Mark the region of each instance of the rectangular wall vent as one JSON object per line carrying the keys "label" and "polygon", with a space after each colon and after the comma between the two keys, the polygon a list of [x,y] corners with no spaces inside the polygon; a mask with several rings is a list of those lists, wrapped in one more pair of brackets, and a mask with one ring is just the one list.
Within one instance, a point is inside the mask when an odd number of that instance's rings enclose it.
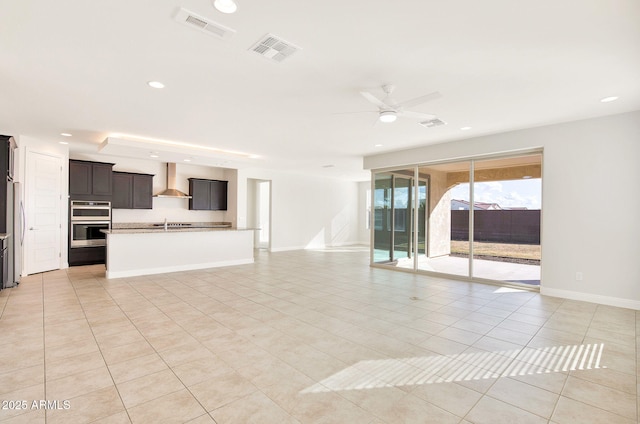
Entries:
{"label": "rectangular wall vent", "polygon": [[280,62],[289,57],[299,50],[302,49],[301,48],[272,34],[267,34],[249,49],[261,55],[262,56],[275,61]]}
{"label": "rectangular wall vent", "polygon": [[433,118],[425,121],[420,122],[420,125],[429,128],[445,125],[447,123],[437,118]]}
{"label": "rectangular wall vent", "polygon": [[221,39],[227,39],[233,36],[236,32],[236,31],[196,14],[184,8],[180,8],[175,18],[175,20],[185,25]]}

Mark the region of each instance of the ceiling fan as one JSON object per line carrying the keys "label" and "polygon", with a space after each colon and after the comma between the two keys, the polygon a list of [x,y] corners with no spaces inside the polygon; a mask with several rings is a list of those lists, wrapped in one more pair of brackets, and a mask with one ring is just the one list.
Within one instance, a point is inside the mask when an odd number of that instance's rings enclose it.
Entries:
{"label": "ceiling fan", "polygon": [[394,99],[391,96],[396,87],[390,84],[386,84],[381,87],[386,96],[381,99],[369,92],[361,90],[360,94],[367,100],[378,107],[378,118],[380,122],[387,123],[393,122],[399,117],[405,117],[420,120],[422,125],[423,122],[429,122],[438,118],[434,115],[411,111],[406,109],[442,97],[439,92],[434,92],[402,102],[398,102]]}

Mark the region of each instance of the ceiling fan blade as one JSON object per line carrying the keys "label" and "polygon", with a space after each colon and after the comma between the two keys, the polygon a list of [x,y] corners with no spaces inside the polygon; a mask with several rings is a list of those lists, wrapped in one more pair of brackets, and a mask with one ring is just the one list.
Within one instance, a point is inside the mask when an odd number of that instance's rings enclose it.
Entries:
{"label": "ceiling fan blade", "polygon": [[410,111],[404,111],[399,112],[398,115],[407,118],[423,120],[429,120],[434,119],[437,117],[434,115],[428,114]]}
{"label": "ceiling fan blade", "polygon": [[395,106],[401,108],[406,107],[413,107],[426,102],[437,99],[442,97],[442,94],[438,92],[433,92],[428,94],[412,99],[402,102],[401,102]]}
{"label": "ceiling fan blade", "polygon": [[391,107],[381,100],[377,98],[377,97],[370,93],[365,91],[361,91],[360,93],[365,99],[381,108],[386,109],[392,109]]}
{"label": "ceiling fan blade", "polygon": [[378,111],[375,111],[370,110],[366,111],[361,111],[343,112],[334,112],[330,114],[332,115],[340,115],[351,114],[370,113],[378,113]]}

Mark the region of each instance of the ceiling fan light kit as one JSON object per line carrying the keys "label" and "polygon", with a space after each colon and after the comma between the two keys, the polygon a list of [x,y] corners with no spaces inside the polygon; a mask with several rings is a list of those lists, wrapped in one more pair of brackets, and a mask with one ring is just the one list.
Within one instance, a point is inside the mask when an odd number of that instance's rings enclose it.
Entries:
{"label": "ceiling fan light kit", "polygon": [[380,122],[387,123],[391,123],[397,120],[397,113],[394,111],[381,111],[379,115],[379,118]]}
{"label": "ceiling fan light kit", "polygon": [[214,0],[213,3],[214,7],[219,11],[223,13],[229,14],[234,13],[237,11],[237,5],[234,0]]}

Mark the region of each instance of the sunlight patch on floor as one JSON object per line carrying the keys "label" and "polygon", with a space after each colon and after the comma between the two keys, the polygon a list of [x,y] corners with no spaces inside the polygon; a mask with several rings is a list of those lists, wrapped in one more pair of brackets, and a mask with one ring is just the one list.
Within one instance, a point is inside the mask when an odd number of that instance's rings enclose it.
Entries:
{"label": "sunlight patch on floor", "polygon": [[535,349],[531,348],[490,352],[485,351],[452,355],[438,355],[397,359],[369,360],[361,361],[305,389],[300,393],[312,393],[432,384],[528,375],[607,368],[600,363],[604,347],[603,343],[554,346]]}

